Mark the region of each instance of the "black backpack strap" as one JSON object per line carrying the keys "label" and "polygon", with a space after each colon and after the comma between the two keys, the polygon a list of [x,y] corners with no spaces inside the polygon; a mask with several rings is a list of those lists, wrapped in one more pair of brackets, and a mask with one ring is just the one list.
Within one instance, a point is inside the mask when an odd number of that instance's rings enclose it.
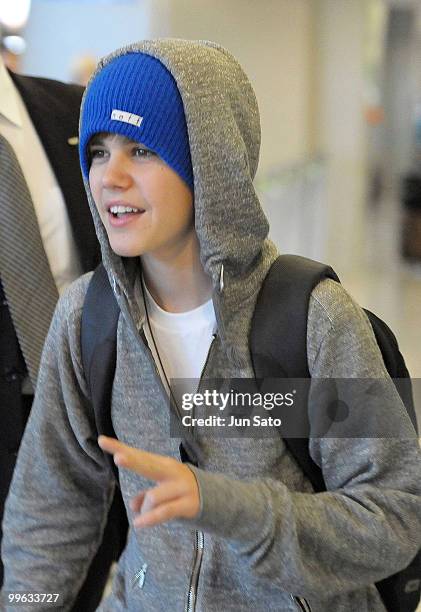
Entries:
{"label": "black backpack strap", "polygon": [[259,293],[253,317],[250,335],[250,344],[254,370],[258,377],[269,377],[310,378],[307,364],[307,321],[310,296],[315,286],[326,277],[338,281],[339,280],[332,268],[324,264],[296,255],[281,255],[275,260],[266,277]]}
{"label": "black backpack strap", "polygon": [[[82,363],[94,412],[95,421],[98,434],[116,437],[111,419],[111,396],[116,364],[116,345],[117,327],[120,310],[111,287],[106,271],[101,263],[95,270],[88,287],[83,307],[81,323],[81,347]],[[99,556],[105,557],[109,564],[118,559],[126,544],[128,525],[127,515],[120,490],[117,486],[109,512],[101,546],[95,559]],[[111,455],[105,453],[114,474],[117,483],[119,485],[118,470]],[[94,565],[90,571],[95,571]]]}
{"label": "black backpack strap", "polygon": [[111,419],[111,395],[116,363],[116,345],[117,327],[120,310],[111,287],[105,268],[100,264],[95,270],[90,282],[83,307],[81,326],[81,343],[82,363],[94,411],[97,429],[99,434],[115,437]]}
{"label": "black backpack strap", "polygon": [[[253,366],[256,378],[284,377],[295,378],[309,378],[307,355],[307,322],[310,297],[315,286],[324,279],[329,278],[339,281],[333,269],[326,265],[300,256],[290,255],[280,255],[271,267],[260,290],[253,317],[250,333],[250,347]],[[283,438],[286,446],[312,484],[317,493],[326,489],[321,470],[310,457],[307,438]],[[298,415],[301,421],[308,422],[308,415]],[[299,405],[305,407],[305,401]]]}

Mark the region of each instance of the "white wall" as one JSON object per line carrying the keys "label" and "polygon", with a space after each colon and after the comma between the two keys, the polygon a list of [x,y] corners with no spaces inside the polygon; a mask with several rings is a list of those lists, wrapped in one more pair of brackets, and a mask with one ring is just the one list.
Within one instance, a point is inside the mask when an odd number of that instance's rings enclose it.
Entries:
{"label": "white wall", "polygon": [[364,91],[365,87],[364,62],[364,43],[367,0],[314,0],[317,6],[316,19],[317,62],[318,66],[316,142],[326,157],[327,169],[327,197],[328,241],[326,247],[326,258],[334,264],[336,270],[345,272],[361,265],[364,259],[365,237],[366,176],[367,158],[367,127],[364,122]]}
{"label": "white wall", "polygon": [[121,46],[148,36],[149,29],[150,5],[154,0],[122,0],[116,4],[103,0],[32,0],[32,6],[29,20],[25,32],[28,47],[23,64],[23,72],[67,81],[71,80],[71,68],[75,56],[88,53],[98,58]]}

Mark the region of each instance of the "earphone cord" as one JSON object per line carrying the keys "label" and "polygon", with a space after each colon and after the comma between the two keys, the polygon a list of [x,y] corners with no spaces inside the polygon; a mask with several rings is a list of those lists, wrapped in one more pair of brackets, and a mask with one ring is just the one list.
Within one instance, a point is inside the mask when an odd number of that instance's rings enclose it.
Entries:
{"label": "earphone cord", "polygon": [[167,388],[170,396],[170,400],[173,401],[176,408],[176,412],[179,416],[180,413],[179,408],[171,387],[164,367],[161,358],[156,341],[155,339],[150,321],[147,302],[145,291],[143,276],[142,275],[141,282],[141,286],[144,304],[147,323],[156,354],[158,358],[159,364],[164,377]]}

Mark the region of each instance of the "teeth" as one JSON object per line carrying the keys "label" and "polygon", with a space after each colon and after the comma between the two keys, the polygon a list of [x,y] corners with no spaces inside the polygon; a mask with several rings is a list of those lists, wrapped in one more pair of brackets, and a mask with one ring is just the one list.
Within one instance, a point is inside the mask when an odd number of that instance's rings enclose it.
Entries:
{"label": "teeth", "polygon": [[133,208],[125,206],[119,206],[113,206],[109,209],[112,214],[121,214],[134,212],[134,213],[138,212],[138,209]]}

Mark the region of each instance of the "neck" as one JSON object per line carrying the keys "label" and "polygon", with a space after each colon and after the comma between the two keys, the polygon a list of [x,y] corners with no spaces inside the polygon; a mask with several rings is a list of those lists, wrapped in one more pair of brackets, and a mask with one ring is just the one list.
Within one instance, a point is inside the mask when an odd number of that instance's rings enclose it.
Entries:
{"label": "neck", "polygon": [[195,235],[192,240],[182,252],[176,254],[172,253],[171,257],[157,258],[148,254],[141,257],[144,279],[149,291],[156,302],[162,309],[168,312],[184,312],[196,308],[210,299],[212,294],[212,285],[210,277],[206,274],[200,261],[197,237]]}

